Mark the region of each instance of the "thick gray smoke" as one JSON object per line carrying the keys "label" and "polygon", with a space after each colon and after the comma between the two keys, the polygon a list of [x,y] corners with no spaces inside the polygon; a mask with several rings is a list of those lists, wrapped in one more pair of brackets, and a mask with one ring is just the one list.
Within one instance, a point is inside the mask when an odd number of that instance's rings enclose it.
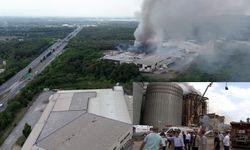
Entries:
{"label": "thick gray smoke", "polygon": [[184,95],[193,93],[196,94],[202,95],[201,92],[196,89],[192,86],[187,83],[183,82],[178,82],[177,84],[182,88],[183,92]]}
{"label": "thick gray smoke", "polygon": [[193,52],[197,54],[193,60],[192,63],[195,69],[202,73],[202,80],[198,79],[194,81],[223,81],[227,80],[234,81],[250,81],[250,72],[249,68],[250,64],[250,15],[250,0],[144,0],[140,17],[139,25],[134,34],[136,39],[134,46],[136,50],[147,52],[168,52],[174,50],[180,50],[185,49],[189,53]]}
{"label": "thick gray smoke", "polygon": [[140,48],[147,51],[152,51],[157,49],[161,46],[164,41],[171,40],[191,40],[194,38],[199,38],[199,40],[205,40],[217,38],[221,36],[232,36],[236,32],[238,32],[239,27],[245,26],[241,23],[243,22],[238,22],[238,17],[234,16],[241,16],[247,14],[249,10],[250,6],[250,0],[144,0],[140,16],[140,21],[139,25],[134,34],[136,39],[135,46],[140,49]]}

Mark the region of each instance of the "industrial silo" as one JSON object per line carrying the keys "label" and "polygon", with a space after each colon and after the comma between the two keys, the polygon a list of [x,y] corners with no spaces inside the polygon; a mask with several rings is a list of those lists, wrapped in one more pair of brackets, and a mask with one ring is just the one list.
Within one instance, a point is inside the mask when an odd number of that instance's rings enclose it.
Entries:
{"label": "industrial silo", "polygon": [[145,98],[145,90],[147,86],[147,84],[140,82],[134,82],[133,85],[133,124],[135,125],[139,125],[141,120],[141,114],[142,104]]}
{"label": "industrial silo", "polygon": [[164,126],[171,125],[175,126],[177,125],[181,125],[182,121],[182,107],[183,95],[183,91],[181,87],[175,83],[161,82],[157,82],[159,83],[150,83],[147,88],[146,93],[146,95],[143,110],[143,124],[147,125],[151,125],[160,128],[160,129],[166,127]]}

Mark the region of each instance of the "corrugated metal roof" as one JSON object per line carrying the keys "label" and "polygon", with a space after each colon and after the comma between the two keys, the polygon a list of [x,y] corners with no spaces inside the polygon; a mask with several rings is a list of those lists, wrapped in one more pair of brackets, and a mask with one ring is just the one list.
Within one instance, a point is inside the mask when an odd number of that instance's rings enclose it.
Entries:
{"label": "corrugated metal roof", "polygon": [[160,53],[162,54],[157,54],[146,57],[143,59],[137,61],[134,63],[139,64],[149,65],[153,66],[151,65],[163,64],[163,63],[167,65],[172,63],[176,60],[176,56],[171,55],[168,53]]}
{"label": "corrugated metal roof", "polygon": [[86,113],[86,111],[66,111],[64,112],[51,112],[51,113],[43,128],[42,132],[41,132],[37,141],[39,141],[44,138],[51,134],[60,128],[61,128],[67,124],[69,123],[76,118],[77,118],[84,113]]}
{"label": "corrugated metal roof", "polygon": [[[27,150],[40,148],[49,150],[52,149],[77,149],[81,149],[88,146],[88,150],[97,149],[109,148],[117,142],[116,138],[120,138],[131,131],[132,133],[132,125],[127,123],[131,120],[128,111],[127,104],[126,104],[122,87],[114,87],[114,90],[110,89],[85,90],[63,91],[59,91],[50,98],[50,101],[40,119],[32,131],[24,145],[23,150]],[[96,114],[88,113],[90,107]],[[93,104],[89,102],[93,100]],[[104,110],[108,108],[108,112]],[[101,137],[107,137],[104,139]]]}
{"label": "corrugated metal roof", "polygon": [[113,147],[115,142],[119,141],[122,136],[130,131],[132,127],[132,125],[121,122],[114,120],[98,116],[93,114],[85,113],[70,123],[61,128],[57,130],[52,134],[38,141],[37,146],[47,150],[53,150],[51,149],[60,150],[80,150],[84,149],[91,150],[107,150]]}

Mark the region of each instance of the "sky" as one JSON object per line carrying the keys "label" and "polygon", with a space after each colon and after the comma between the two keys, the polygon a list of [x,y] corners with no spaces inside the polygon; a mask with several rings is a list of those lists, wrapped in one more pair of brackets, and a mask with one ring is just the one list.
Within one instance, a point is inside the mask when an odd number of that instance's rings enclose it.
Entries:
{"label": "sky", "polygon": [[77,17],[135,17],[135,14],[140,11],[140,8],[142,0],[0,0],[0,16],[54,16]]}
{"label": "sky", "polygon": [[[225,90],[226,83],[224,82],[220,82],[222,83],[213,83],[212,87],[209,88],[205,96],[209,98],[209,113],[216,113],[219,115],[224,115],[226,118],[226,123],[228,123],[231,121],[237,121],[237,122],[241,120],[246,121],[246,118],[250,118],[250,82],[248,83],[227,83],[229,90]],[[206,88],[209,83],[204,82],[202,83],[196,82],[198,83],[188,83],[203,94]]]}
{"label": "sky", "polygon": [[0,0],[0,16],[25,16],[44,17],[48,16],[55,17],[137,17],[141,9],[140,10],[143,0]]}

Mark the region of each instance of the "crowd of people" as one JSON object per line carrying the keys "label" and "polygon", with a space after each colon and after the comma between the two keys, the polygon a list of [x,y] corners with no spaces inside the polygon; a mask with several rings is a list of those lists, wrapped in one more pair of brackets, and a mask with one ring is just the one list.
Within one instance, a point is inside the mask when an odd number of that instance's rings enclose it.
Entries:
{"label": "crowd of people", "polygon": [[229,150],[230,145],[230,141],[229,132],[228,133],[227,131],[225,137],[222,133],[216,132],[214,132],[214,144],[211,148],[211,146],[208,147],[208,142],[207,138],[205,134],[205,130],[200,130],[186,131],[186,132],[179,130],[175,130],[171,133],[167,133],[163,131],[162,130],[159,134],[158,129],[158,128],[153,127],[155,128],[152,128],[150,133],[145,137],[143,142],[140,148],[140,150],[165,150],[169,149],[178,150],[219,150],[224,148],[224,150]]}

